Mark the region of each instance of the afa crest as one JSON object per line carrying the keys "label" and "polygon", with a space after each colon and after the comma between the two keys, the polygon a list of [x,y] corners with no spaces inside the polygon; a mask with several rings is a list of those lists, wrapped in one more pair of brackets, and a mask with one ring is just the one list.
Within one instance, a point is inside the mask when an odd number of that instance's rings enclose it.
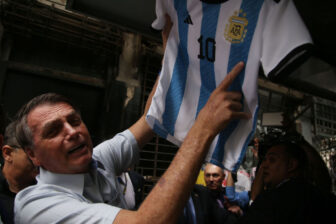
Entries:
{"label": "afa crest", "polygon": [[229,20],[229,24],[226,24],[225,29],[224,36],[226,40],[232,43],[239,43],[243,42],[247,32],[247,27],[248,21],[246,18],[246,13],[243,13],[242,9],[241,11],[240,9],[239,13],[236,11],[233,16],[231,16]]}

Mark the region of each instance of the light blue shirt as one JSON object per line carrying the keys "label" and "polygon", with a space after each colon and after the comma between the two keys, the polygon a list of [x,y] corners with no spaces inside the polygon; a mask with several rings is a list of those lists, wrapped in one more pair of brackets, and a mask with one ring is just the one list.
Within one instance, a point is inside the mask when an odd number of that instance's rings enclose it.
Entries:
{"label": "light blue shirt", "polygon": [[226,195],[229,201],[232,202],[237,203],[239,207],[240,207],[245,209],[249,202],[249,198],[248,191],[236,192],[234,186],[227,186],[225,191],[226,193]]}
{"label": "light blue shirt", "polygon": [[40,167],[40,173],[37,177],[38,185],[31,186],[19,192],[15,199],[15,223],[39,223],[43,224],[56,223],[107,223],[111,224],[120,210],[127,207],[121,191],[117,182],[117,175],[124,171],[136,162],[139,157],[139,151],[137,143],[131,131],[127,130],[102,143],[93,149],[93,156],[92,167],[89,173],[77,174],[59,174],[50,172]]}

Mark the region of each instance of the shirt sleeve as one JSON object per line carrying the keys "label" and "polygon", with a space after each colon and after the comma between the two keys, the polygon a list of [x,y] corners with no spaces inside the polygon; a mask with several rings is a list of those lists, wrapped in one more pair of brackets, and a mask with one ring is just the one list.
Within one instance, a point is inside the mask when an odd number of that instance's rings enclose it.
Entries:
{"label": "shirt sleeve", "polygon": [[163,28],[165,24],[165,14],[167,14],[171,16],[169,7],[171,3],[171,0],[156,0],[156,8],[155,10],[156,14],[156,18],[153,22],[151,26],[155,30],[161,31]]}
{"label": "shirt sleeve", "polygon": [[139,150],[137,142],[134,136],[128,129],[123,132],[118,134],[110,140],[105,141],[94,148],[93,153],[93,158],[103,164],[105,170],[110,171],[118,175],[125,171],[137,162],[139,158]]}
{"label": "shirt sleeve", "polygon": [[281,0],[278,4],[273,1],[265,1],[266,6],[268,11],[265,28],[263,32],[261,63],[265,75],[273,81],[281,80],[282,76],[287,76],[290,72],[290,67],[294,69],[309,56],[312,48],[312,41],[309,33],[294,4],[291,0]]}
{"label": "shirt sleeve", "polygon": [[225,191],[226,193],[226,195],[229,201],[232,202],[236,203],[242,208],[246,207],[247,206],[249,202],[249,198],[248,193],[247,191],[239,192],[235,192],[235,188],[232,186],[227,186]]}
{"label": "shirt sleeve", "polygon": [[81,196],[73,193],[64,188],[51,185],[47,185],[38,188],[34,186],[27,188],[22,191],[16,196],[14,214],[15,212],[15,223],[19,224],[28,223],[107,223],[111,224],[121,209],[113,206],[102,203],[91,203]]}

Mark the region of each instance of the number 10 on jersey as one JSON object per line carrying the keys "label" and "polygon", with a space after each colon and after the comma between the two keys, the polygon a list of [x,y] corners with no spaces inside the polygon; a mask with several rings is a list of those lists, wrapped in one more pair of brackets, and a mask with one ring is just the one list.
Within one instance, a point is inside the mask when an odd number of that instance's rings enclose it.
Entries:
{"label": "number 10 on jersey", "polygon": [[202,60],[208,60],[209,62],[213,62],[215,61],[216,47],[216,42],[213,38],[209,38],[209,37],[205,39],[203,36],[204,35],[201,35],[198,40],[200,48],[198,58]]}

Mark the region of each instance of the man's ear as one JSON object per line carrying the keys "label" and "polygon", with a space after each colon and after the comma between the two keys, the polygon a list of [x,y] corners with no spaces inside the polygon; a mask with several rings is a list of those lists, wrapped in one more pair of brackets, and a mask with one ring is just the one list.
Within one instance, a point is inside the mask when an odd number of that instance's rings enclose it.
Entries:
{"label": "man's ear", "polygon": [[290,159],[288,165],[288,171],[291,172],[297,170],[298,166],[298,161],[295,159]]}
{"label": "man's ear", "polygon": [[5,161],[11,163],[13,160],[13,152],[15,149],[8,145],[4,145],[2,148],[2,155]]}
{"label": "man's ear", "polygon": [[40,162],[36,157],[34,153],[34,152],[35,151],[30,148],[25,148],[25,150],[24,150],[30,159],[36,167],[40,166]]}

